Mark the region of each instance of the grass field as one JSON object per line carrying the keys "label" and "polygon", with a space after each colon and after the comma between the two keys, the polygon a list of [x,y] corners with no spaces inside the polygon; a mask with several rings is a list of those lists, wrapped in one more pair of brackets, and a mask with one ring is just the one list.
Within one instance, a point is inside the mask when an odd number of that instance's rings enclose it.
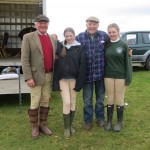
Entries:
{"label": "grass field", "polygon": [[[107,132],[97,127],[94,118],[92,127],[91,131],[85,131],[83,127],[83,117],[82,110],[83,106],[82,97],[82,92],[78,93],[77,100],[77,105],[74,126],[76,130],[76,134],[72,136],[70,140],[65,140],[63,137],[63,130],[62,107],[62,103],[61,99],[60,94],[56,92],[52,93],[52,99],[50,104],[51,110],[49,114],[48,121],[48,126],[53,130],[53,135],[50,137],[43,135],[41,135],[39,139],[35,140],[31,140],[31,129],[27,113],[28,108],[30,103],[29,98],[29,94],[22,95],[23,102],[22,106],[22,110],[23,111],[19,112],[18,95],[0,95],[0,150],[150,150],[150,86],[150,72],[146,71],[142,68],[135,68],[133,74],[133,80],[131,85],[127,89],[125,96],[125,102],[129,104],[125,108],[123,124],[123,128],[120,132],[116,133],[112,131]],[[115,125],[116,117],[116,110],[115,112],[113,122]],[[95,98],[92,99],[95,101]]]}

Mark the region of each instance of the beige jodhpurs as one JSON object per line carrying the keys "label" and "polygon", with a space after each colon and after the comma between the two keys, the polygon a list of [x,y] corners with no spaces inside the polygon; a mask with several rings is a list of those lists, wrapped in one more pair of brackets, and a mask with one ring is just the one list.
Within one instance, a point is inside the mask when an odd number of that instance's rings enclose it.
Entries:
{"label": "beige jodhpurs", "polygon": [[45,78],[44,84],[41,86],[36,86],[32,88],[30,88],[31,102],[30,109],[36,109],[40,107],[38,106],[48,107],[49,105],[50,98],[52,89],[52,73],[46,73]]}
{"label": "beige jodhpurs", "polygon": [[115,104],[119,106],[124,106],[124,96],[126,87],[125,84],[125,79],[120,79],[108,78],[104,78],[105,89],[106,91],[107,100],[107,104],[110,105]]}
{"label": "beige jodhpurs", "polygon": [[63,79],[59,81],[61,93],[62,98],[63,102],[63,114],[69,114],[71,110],[72,111],[75,111],[76,103],[76,94],[77,94],[75,90],[73,90],[75,87],[76,80],[74,79]]}

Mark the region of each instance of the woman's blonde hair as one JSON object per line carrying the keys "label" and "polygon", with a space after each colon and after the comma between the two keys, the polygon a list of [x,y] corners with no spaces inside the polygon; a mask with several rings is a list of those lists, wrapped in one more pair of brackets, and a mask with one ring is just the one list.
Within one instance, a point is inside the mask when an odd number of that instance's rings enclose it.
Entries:
{"label": "woman's blonde hair", "polygon": [[113,24],[109,24],[107,28],[107,29],[111,28],[115,28],[118,32],[119,33],[120,33],[120,29],[118,25],[115,23],[111,23]]}

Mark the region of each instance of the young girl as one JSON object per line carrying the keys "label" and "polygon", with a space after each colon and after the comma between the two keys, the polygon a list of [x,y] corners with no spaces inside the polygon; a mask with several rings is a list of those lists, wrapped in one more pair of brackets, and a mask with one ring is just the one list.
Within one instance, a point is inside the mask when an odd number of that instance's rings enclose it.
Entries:
{"label": "young girl", "polygon": [[115,130],[116,132],[121,130],[123,117],[124,107],[124,97],[126,86],[127,86],[131,83],[132,77],[132,67],[130,53],[131,55],[130,51],[131,51],[126,43],[120,39],[120,30],[117,24],[115,23],[108,25],[108,35],[110,39],[109,43],[106,45],[105,58],[106,61],[105,66],[105,77],[104,79],[106,92],[107,98],[107,124],[106,129],[107,131],[111,130],[112,126],[112,118],[113,114],[114,104],[116,104],[117,112],[117,122],[114,128],[114,132]]}
{"label": "young girl", "polygon": [[[59,86],[57,86],[53,87],[53,90],[60,90],[63,102],[63,108],[64,128],[64,134],[65,138],[70,138],[70,135],[75,133],[75,131],[72,126],[72,125],[74,118],[76,103],[76,92],[79,92],[82,88],[83,86],[86,68],[85,65],[85,53],[81,46],[81,44],[75,40],[75,33],[73,29],[69,27],[64,30],[64,36],[65,40],[57,46],[57,52],[56,50],[57,60],[57,66],[55,66],[55,73],[54,78],[57,78],[59,81]],[[56,85],[56,83],[53,84]]]}

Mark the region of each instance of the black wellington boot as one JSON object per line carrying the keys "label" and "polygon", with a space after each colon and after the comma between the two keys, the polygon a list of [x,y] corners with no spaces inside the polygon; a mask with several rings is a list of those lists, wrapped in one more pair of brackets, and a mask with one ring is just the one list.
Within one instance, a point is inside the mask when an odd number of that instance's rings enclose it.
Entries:
{"label": "black wellington boot", "polygon": [[107,125],[105,129],[106,131],[110,131],[112,128],[112,121],[114,108],[114,104],[112,105],[107,105]]}
{"label": "black wellington boot", "polygon": [[118,120],[114,128],[114,131],[119,132],[120,131],[122,127],[122,123],[123,117],[124,106],[117,106],[117,118]]}

